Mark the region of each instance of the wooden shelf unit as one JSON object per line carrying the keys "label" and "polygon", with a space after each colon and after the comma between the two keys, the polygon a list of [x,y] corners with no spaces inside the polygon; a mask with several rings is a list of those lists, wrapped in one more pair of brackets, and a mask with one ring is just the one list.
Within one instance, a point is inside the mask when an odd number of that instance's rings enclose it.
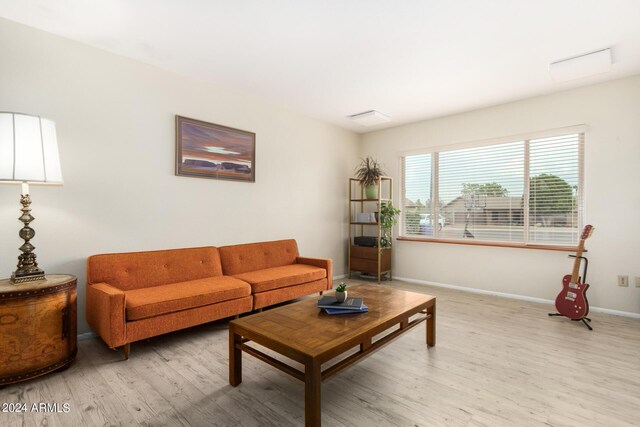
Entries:
{"label": "wooden shelf unit", "polygon": [[350,279],[352,271],[358,271],[362,273],[375,274],[379,284],[384,274],[388,274],[389,281],[392,277],[392,269],[391,265],[392,253],[392,248],[355,246],[354,241],[355,236],[371,235],[365,233],[365,228],[371,232],[371,227],[375,227],[375,232],[371,237],[377,237],[378,246],[383,233],[381,222],[356,222],[356,213],[372,212],[368,209],[374,209],[371,205],[375,203],[376,212],[381,212],[382,204],[392,200],[393,182],[391,177],[383,176],[378,179],[378,194],[376,199],[367,199],[364,195],[364,188],[357,179],[349,178],[349,233],[348,256],[348,270]]}

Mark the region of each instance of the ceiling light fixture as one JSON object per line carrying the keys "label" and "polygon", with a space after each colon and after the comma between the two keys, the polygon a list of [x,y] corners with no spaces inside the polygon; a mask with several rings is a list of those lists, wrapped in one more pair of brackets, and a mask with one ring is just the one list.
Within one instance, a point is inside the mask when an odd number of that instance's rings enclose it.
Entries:
{"label": "ceiling light fixture", "polygon": [[375,110],[368,111],[348,116],[351,120],[363,126],[371,126],[391,121],[391,117],[380,112]]}
{"label": "ceiling light fixture", "polygon": [[553,62],[549,64],[549,72],[552,78],[556,82],[563,82],[603,73],[610,71],[612,66],[611,49],[608,48]]}

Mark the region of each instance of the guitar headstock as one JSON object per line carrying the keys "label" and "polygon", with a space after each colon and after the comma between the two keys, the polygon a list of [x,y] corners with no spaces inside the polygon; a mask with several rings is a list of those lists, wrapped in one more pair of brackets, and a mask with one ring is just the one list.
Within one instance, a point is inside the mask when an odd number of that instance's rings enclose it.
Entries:
{"label": "guitar headstock", "polygon": [[591,225],[586,225],[584,228],[580,238],[581,240],[585,240],[589,238],[592,234],[594,230],[594,227]]}

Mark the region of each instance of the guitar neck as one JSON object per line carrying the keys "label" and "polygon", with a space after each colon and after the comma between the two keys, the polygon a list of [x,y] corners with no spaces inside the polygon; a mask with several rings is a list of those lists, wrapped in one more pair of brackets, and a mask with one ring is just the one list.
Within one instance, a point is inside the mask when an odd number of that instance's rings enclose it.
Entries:
{"label": "guitar neck", "polygon": [[584,239],[579,240],[579,244],[576,252],[576,256],[572,272],[571,281],[573,283],[578,283],[579,281],[579,270],[581,262],[581,257],[583,253],[584,247]]}

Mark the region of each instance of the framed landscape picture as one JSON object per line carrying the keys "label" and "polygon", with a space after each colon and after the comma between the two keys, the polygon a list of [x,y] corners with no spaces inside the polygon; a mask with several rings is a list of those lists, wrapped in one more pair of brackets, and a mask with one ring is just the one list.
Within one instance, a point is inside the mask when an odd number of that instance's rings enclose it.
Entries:
{"label": "framed landscape picture", "polygon": [[176,115],[176,175],[205,178],[255,182],[255,133],[188,118]]}

